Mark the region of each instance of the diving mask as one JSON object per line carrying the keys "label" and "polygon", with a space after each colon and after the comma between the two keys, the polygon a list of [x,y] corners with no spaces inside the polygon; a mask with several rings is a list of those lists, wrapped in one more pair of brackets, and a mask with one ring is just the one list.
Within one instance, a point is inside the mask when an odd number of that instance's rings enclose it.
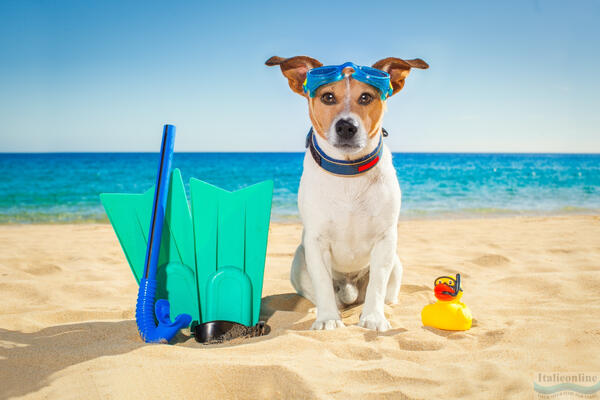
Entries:
{"label": "diving mask", "polygon": [[[445,276],[441,276],[435,279],[434,284],[435,291],[438,298],[448,296],[457,297],[460,291],[462,291],[461,286],[461,278],[460,274],[456,274],[456,277]],[[442,296],[438,297],[438,294]]]}

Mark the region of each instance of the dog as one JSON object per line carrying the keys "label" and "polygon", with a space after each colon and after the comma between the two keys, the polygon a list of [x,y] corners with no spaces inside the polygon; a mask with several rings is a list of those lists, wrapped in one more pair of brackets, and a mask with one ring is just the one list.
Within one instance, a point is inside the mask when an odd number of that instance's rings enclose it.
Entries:
{"label": "dog", "polygon": [[312,126],[306,141],[307,146],[298,195],[298,205],[303,225],[302,241],[296,250],[291,269],[291,282],[297,293],[316,304],[316,320],[310,329],[327,330],[344,327],[339,309],[364,302],[358,326],[383,332],[391,328],[384,314],[384,303],[396,304],[401,284],[403,267],[396,253],[397,241],[397,227],[401,203],[401,192],[389,149],[383,142],[382,118],[386,108],[386,98],[401,91],[411,68],[427,69],[429,64],[420,59],[404,60],[397,58],[386,58],[376,62],[372,67],[360,67],[349,62],[340,66],[324,67],[318,60],[305,56],[286,58],[274,56],[266,61],[266,66],[279,66],[292,91],[305,97]]}

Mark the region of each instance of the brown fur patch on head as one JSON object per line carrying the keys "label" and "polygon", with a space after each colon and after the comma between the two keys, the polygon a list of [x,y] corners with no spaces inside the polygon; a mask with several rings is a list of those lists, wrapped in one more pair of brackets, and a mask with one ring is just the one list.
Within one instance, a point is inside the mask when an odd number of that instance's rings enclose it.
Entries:
{"label": "brown fur patch on head", "polygon": [[[378,134],[385,109],[385,101],[381,99],[381,94],[377,89],[363,82],[351,79],[350,84],[350,111],[358,115],[360,118],[365,128],[368,137],[371,138]],[[372,96],[372,101],[366,105],[359,104],[359,100],[362,94],[366,93]]]}
{"label": "brown fur patch on head", "polygon": [[306,56],[299,56],[288,58],[282,58],[277,56],[273,56],[264,63],[268,66],[274,66],[279,65],[283,74],[288,80],[288,84],[293,91],[303,96],[305,96],[302,86],[306,77],[308,70],[322,66],[323,64],[317,60]]}
{"label": "brown fur patch on head", "polygon": [[[309,115],[313,125],[318,135],[324,138],[331,125],[338,115],[344,111],[353,113],[359,116],[366,131],[369,138],[375,136],[379,131],[385,107],[385,101],[381,100],[381,95],[377,89],[367,84],[351,78],[346,78],[339,81],[319,87],[315,93],[315,97],[309,99]],[[372,101],[368,104],[364,105],[359,103],[360,96],[366,93],[372,97]],[[332,94],[336,100],[335,104],[326,104],[323,100],[323,95]]]}
{"label": "brown fur patch on head", "polygon": [[382,70],[390,74],[390,79],[393,90],[392,96],[403,88],[405,80],[409,73],[411,68],[427,69],[429,66],[426,62],[420,59],[404,60],[399,58],[389,57],[378,61],[371,67]]}

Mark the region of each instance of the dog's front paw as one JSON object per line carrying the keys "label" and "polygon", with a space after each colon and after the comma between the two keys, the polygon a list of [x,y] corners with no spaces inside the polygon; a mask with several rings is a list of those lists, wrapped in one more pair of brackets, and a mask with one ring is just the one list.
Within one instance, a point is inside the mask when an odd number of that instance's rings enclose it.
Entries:
{"label": "dog's front paw", "polygon": [[384,332],[392,328],[390,324],[382,313],[370,313],[368,314],[362,314],[359,321],[358,325],[365,328],[379,331],[380,332]]}
{"label": "dog's front paw", "polygon": [[332,330],[338,328],[342,328],[345,326],[341,320],[329,319],[331,320],[318,320],[313,323],[311,327],[311,330]]}

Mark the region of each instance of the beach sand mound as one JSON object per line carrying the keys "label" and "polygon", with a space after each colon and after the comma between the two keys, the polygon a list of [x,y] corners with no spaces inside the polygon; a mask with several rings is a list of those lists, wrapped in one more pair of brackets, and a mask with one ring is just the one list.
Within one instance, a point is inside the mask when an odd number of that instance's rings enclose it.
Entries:
{"label": "beach sand mound", "polygon": [[[270,234],[261,314],[271,328],[269,336],[209,346],[198,344],[185,332],[178,333],[173,346],[143,344],[137,334],[134,311],[137,288],[110,225],[5,225],[0,227],[0,398],[123,399],[217,398],[222,399],[301,399],[530,398],[536,372],[561,371],[600,372],[600,332],[597,319],[600,314],[600,218],[574,216],[564,217],[402,222],[399,226],[398,252],[404,265],[404,280],[398,304],[384,308],[393,329],[381,334],[357,327],[361,306],[342,311],[346,328],[333,331],[309,331],[315,317],[312,304],[294,293],[288,279],[292,256],[301,234],[301,225],[273,223]],[[432,286],[435,277],[459,272],[463,275],[464,300],[475,316],[473,329],[465,332],[451,332],[422,327],[420,319],[421,308],[434,300]]]}

